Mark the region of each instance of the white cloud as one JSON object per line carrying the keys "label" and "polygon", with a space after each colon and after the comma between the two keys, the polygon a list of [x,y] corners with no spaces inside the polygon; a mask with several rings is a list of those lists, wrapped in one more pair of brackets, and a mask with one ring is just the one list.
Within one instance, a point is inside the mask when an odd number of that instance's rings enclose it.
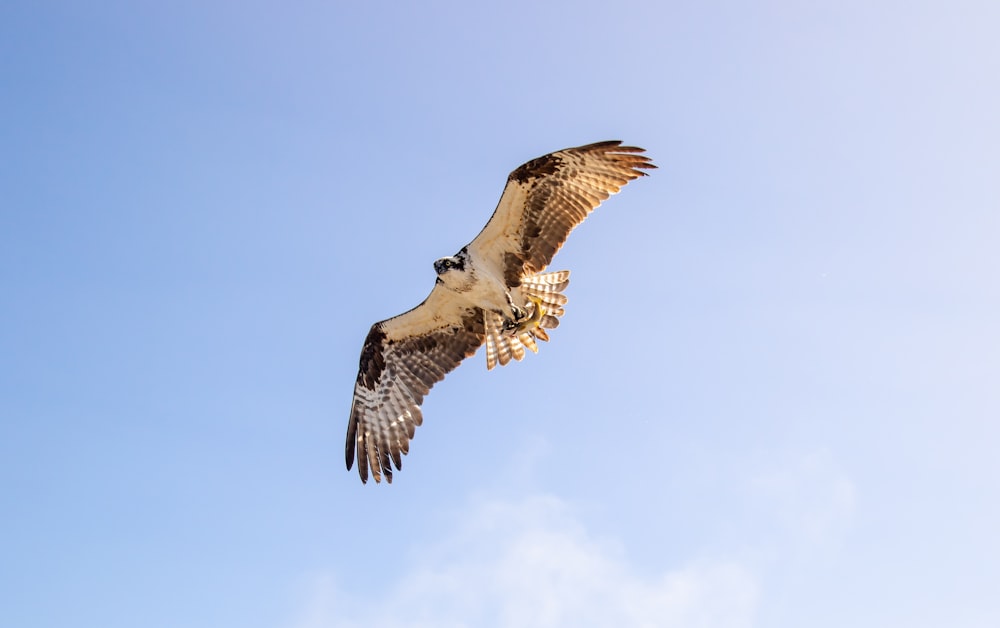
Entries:
{"label": "white cloud", "polygon": [[751,626],[757,600],[757,584],[754,575],[740,564],[699,562],[655,574],[642,574],[626,560],[620,541],[592,536],[562,500],[548,496],[536,496],[517,501],[485,501],[473,504],[435,544],[420,552],[387,588],[363,599],[351,599],[331,574],[315,577],[307,606],[294,628],[341,628],[372,625],[389,627],[528,626],[631,626],[703,628]]}

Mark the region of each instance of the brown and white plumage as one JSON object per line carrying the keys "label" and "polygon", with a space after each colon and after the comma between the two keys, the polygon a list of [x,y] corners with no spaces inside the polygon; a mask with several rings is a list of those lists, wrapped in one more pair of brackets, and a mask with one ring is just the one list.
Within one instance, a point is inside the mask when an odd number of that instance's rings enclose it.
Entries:
{"label": "brown and white plumage", "polygon": [[416,427],[422,423],[421,403],[431,387],[486,342],[488,368],[523,359],[525,347],[537,353],[536,339],[548,340],[546,329],[553,329],[564,312],[569,271],[543,272],[572,231],[590,212],[629,181],[645,174],[642,170],[655,167],[640,149],[609,141],[558,151],[525,163],[510,174],[496,210],[480,234],[455,256],[434,262],[438,276],[433,290],[424,302],[408,312],[373,325],[363,347],[347,433],[346,462],[350,470],[357,455],[360,477],[366,483],[370,470],[376,481],[391,481],[393,468],[400,469]]}
{"label": "brown and white plumage", "polygon": [[425,301],[410,311],[372,326],[363,348],[348,429],[346,451],[348,470],[352,466],[356,450],[362,482],[367,480],[369,468],[378,482],[382,472],[391,483],[392,473],[391,459],[397,469],[401,468],[401,455],[409,452],[409,442],[422,419],[420,405],[430,389],[465,358],[472,355],[484,341],[484,328],[481,312],[451,297],[446,289],[437,284]]}
{"label": "brown and white plumage", "polygon": [[641,169],[654,168],[641,148],[620,146],[620,141],[608,141],[559,151],[526,162],[511,173],[494,214],[481,232],[468,247],[474,255],[504,270],[505,277],[515,283],[524,276],[542,272],[565,241],[571,231],[605,200],[630,181],[645,174]]}

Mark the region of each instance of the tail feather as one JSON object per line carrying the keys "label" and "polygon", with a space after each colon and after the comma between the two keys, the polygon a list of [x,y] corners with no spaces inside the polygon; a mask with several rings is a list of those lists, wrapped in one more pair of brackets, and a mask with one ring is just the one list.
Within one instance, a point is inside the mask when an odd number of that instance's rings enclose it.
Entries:
{"label": "tail feather", "polygon": [[486,334],[486,354],[488,370],[492,370],[498,363],[503,367],[513,359],[519,361],[525,356],[525,346],[534,353],[538,352],[536,339],[548,341],[549,337],[544,329],[554,329],[559,325],[559,317],[565,313],[563,306],[569,301],[562,292],[569,284],[569,271],[558,271],[522,278],[521,289],[523,293],[538,300],[544,312],[536,328],[526,330],[516,335],[503,331],[503,317],[493,312],[485,312],[484,319]]}
{"label": "tail feather", "polygon": [[493,319],[498,316],[492,312],[484,312],[484,320],[486,332],[486,354],[488,370],[491,370],[496,365],[498,357],[497,336],[492,330],[497,326]]}

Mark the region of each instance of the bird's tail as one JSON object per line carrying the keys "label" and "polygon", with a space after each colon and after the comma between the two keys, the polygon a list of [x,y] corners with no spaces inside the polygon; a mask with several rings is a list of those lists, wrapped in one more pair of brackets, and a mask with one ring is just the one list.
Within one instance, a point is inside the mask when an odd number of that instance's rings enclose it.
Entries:
{"label": "bird's tail", "polygon": [[485,312],[486,346],[487,368],[491,371],[497,364],[504,365],[509,363],[512,358],[519,361],[523,359],[526,347],[536,354],[538,349],[535,339],[548,341],[549,337],[545,330],[557,327],[559,323],[559,317],[564,314],[564,306],[568,299],[562,292],[569,283],[569,271],[559,271],[526,277],[522,280],[521,291],[526,295],[533,310],[529,311],[529,317],[512,329],[504,329],[504,320],[500,315],[493,312]]}

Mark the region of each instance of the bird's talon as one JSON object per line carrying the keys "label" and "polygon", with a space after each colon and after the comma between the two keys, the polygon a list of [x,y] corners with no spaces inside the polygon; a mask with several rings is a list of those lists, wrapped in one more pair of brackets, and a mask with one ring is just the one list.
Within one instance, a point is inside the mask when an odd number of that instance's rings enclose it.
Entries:
{"label": "bird's talon", "polygon": [[525,332],[537,337],[537,333],[540,329],[540,323],[542,318],[546,312],[542,304],[542,300],[532,295],[529,299],[533,306],[530,314],[517,306],[511,306],[516,310],[520,310],[521,315],[513,321],[504,319],[503,331],[512,336],[517,336]]}

